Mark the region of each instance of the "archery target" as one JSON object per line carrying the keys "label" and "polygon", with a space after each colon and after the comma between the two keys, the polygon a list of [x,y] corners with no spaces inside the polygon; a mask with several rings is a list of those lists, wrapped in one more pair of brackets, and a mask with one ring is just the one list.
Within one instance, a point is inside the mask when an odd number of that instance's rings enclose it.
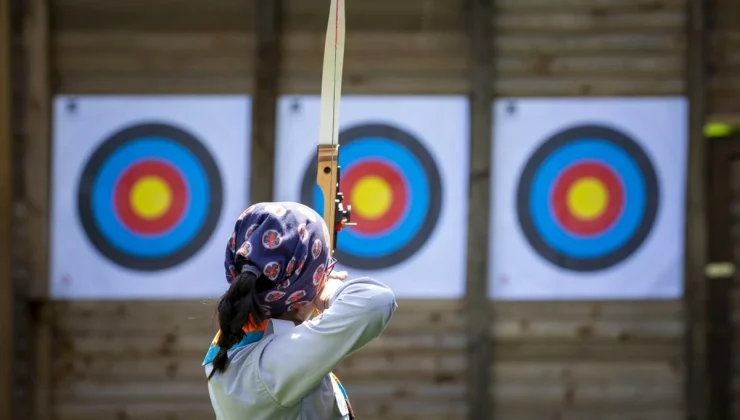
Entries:
{"label": "archery target", "polygon": [[222,181],[216,162],[201,142],[191,134],[171,124],[158,124],[144,123],[122,129],[103,142],[90,158],[82,174],[78,196],[80,222],[93,245],[112,262],[131,269],[147,271],[163,270],[184,262],[199,250],[210,238],[221,214],[223,195]]}
{"label": "archery target", "polygon": [[490,293],[497,299],[609,299],[676,298],[682,291],[684,186],[687,136],[685,99],[679,98],[621,99],[502,99],[497,102],[494,111],[493,183],[492,200]]}
{"label": "archery target", "polygon": [[249,148],[249,98],[234,96],[90,96],[72,97],[62,96],[55,99],[53,162],[51,276],[52,296],[62,298],[212,298],[222,294],[226,284],[222,274],[223,254],[235,219],[248,204]]}
{"label": "archery target", "polygon": [[[358,225],[345,228],[338,239],[335,257],[347,267],[365,269],[380,269],[399,264],[415,254],[429,239],[439,219],[443,194],[439,172],[434,159],[421,142],[408,132],[388,124],[366,124],[348,128],[340,133],[340,144],[341,188],[347,204],[352,205],[352,221]],[[323,214],[323,195],[316,182],[316,166],[314,161],[304,173],[301,192],[301,201],[309,204],[319,212]]]}
{"label": "archery target", "polygon": [[[398,296],[408,298],[458,298],[464,294],[465,253],[468,175],[468,145],[467,102],[464,97],[344,96],[340,104],[339,161],[341,168],[341,187],[346,203],[352,205],[352,221],[358,225],[345,227],[338,235],[335,256],[338,261],[336,270],[347,270],[353,278],[367,275],[381,280],[390,286]],[[320,102],[318,96],[287,96],[280,99],[276,149],[275,200],[300,201],[322,213],[323,197],[316,183],[316,137],[306,133],[318,133]],[[444,265],[444,276],[438,269]]]}
{"label": "archery target", "polygon": [[517,194],[517,213],[522,232],[533,248],[544,258],[564,269],[578,271],[592,271],[605,269],[619,263],[638,249],[648,235],[654,223],[658,208],[659,194],[656,174],[650,159],[635,141],[620,131],[604,126],[582,125],[565,129],[544,142],[526,163],[520,179]]}

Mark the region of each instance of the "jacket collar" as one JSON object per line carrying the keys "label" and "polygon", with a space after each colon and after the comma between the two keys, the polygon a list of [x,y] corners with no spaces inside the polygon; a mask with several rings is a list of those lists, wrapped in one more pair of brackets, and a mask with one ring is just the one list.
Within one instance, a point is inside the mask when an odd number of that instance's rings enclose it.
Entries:
{"label": "jacket collar", "polygon": [[266,336],[271,334],[280,335],[284,334],[289,333],[295,328],[295,324],[291,321],[276,319],[271,319],[268,324],[265,333]]}

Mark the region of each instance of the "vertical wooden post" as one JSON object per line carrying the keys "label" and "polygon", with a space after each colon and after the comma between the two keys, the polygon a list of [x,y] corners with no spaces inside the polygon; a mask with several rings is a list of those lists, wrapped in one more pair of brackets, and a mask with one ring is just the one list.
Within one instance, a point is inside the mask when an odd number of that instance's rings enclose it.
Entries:
{"label": "vertical wooden post", "polygon": [[14,306],[14,285],[11,264],[12,222],[13,202],[12,179],[12,163],[11,94],[11,33],[10,0],[0,0],[0,419],[14,419],[14,349],[15,337]]}
{"label": "vertical wooden post", "polygon": [[25,116],[25,188],[28,211],[30,250],[29,267],[31,276],[30,295],[34,297],[43,298],[48,295],[48,282],[49,190],[50,146],[51,142],[50,134],[51,114],[49,19],[49,0],[27,0],[24,26],[25,50],[27,61]]}
{"label": "vertical wooden post", "polygon": [[740,146],[737,138],[705,139],[709,147],[707,162],[709,166],[709,178],[707,183],[708,259],[711,263],[719,263],[722,270],[710,269],[705,271],[706,320],[706,341],[704,359],[708,376],[706,400],[709,420],[732,419],[732,391],[733,361],[732,357],[733,337],[732,306],[735,273],[725,268],[724,264],[734,262],[734,252],[732,236],[729,228],[733,225],[731,213],[733,196],[732,185],[732,167],[740,155]]}
{"label": "vertical wooden post", "polygon": [[255,7],[256,49],[254,57],[255,63],[255,69],[252,108],[251,168],[250,175],[250,203],[272,201],[274,196],[275,144],[276,124],[282,49],[281,44],[282,20],[282,0],[257,0]]}
{"label": "vertical wooden post", "polygon": [[466,4],[470,46],[470,89],[469,93],[470,115],[470,167],[467,242],[467,263],[465,303],[467,316],[466,320],[468,373],[467,378],[467,392],[468,420],[492,419],[490,396],[490,377],[492,358],[492,348],[490,336],[491,316],[488,299],[488,253],[490,214],[492,123],[492,98],[491,85],[493,75],[492,38],[492,0],[467,0]]}
{"label": "vertical wooden post", "polygon": [[688,22],[686,34],[688,44],[686,56],[687,93],[689,100],[689,156],[687,177],[686,228],[685,295],[686,331],[685,360],[687,361],[686,372],[685,395],[687,418],[691,420],[709,420],[709,401],[707,389],[711,379],[708,370],[707,336],[708,332],[706,279],[704,272],[707,259],[707,213],[706,209],[707,157],[707,144],[703,134],[703,127],[705,122],[707,47],[705,32],[705,8],[706,0],[688,0],[686,12]]}
{"label": "vertical wooden post", "polygon": [[27,209],[29,251],[28,264],[30,279],[28,294],[36,300],[31,309],[34,313],[32,321],[33,335],[33,382],[31,415],[34,420],[45,420],[51,418],[52,406],[52,388],[51,356],[52,352],[50,304],[46,299],[48,295],[48,282],[49,220],[50,210],[49,201],[50,161],[51,139],[50,135],[51,115],[49,0],[26,0],[23,26],[24,48],[27,59],[26,66],[25,104],[24,115],[25,123],[24,156],[26,209]]}

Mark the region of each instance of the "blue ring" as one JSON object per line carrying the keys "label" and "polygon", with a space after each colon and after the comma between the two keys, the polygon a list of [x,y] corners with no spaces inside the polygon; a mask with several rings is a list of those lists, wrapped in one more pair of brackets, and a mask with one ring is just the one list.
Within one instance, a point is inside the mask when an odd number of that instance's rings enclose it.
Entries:
{"label": "blue ring", "polygon": [[[656,172],[650,158],[636,141],[619,130],[607,125],[576,125],[557,132],[543,142],[528,159],[521,173],[516,193],[516,213],[522,233],[531,246],[541,257],[560,268],[576,272],[592,272],[606,269],[620,263],[634,254],[649,236],[659,211],[660,191]],[[596,235],[580,235],[568,232],[558,222],[552,208],[550,199],[557,179],[568,166],[589,161],[596,162],[610,168],[618,176],[624,196],[622,211],[611,227]]]}
{"label": "blue ring", "polygon": [[[400,145],[378,137],[365,137],[342,147],[339,159],[339,164],[346,172],[354,165],[368,159],[379,160],[396,168],[403,177],[407,184],[406,189],[409,194],[406,198],[407,206],[403,213],[393,226],[381,233],[369,235],[350,230],[343,230],[337,245],[345,252],[361,257],[378,257],[396,252],[413,238],[418,232],[423,222],[425,213],[430,204],[430,187],[421,164],[416,157]],[[318,186],[314,190],[314,209],[324,199]]]}
{"label": "blue ring", "polygon": [[[91,202],[95,220],[101,232],[114,247],[133,256],[144,258],[159,258],[173,253],[183,247],[197,235],[207,216],[210,197],[207,176],[198,159],[186,147],[166,138],[153,136],[140,138],[131,141],[112,153],[101,167],[93,185]],[[143,236],[130,231],[116,216],[113,197],[115,184],[118,179],[127,168],[141,160],[154,158],[163,160],[179,170],[183,176],[190,195],[189,203],[181,220],[171,229],[163,234],[155,236]]]}
{"label": "blue ring", "polygon": [[[554,152],[543,161],[533,180],[530,201],[530,209],[534,223],[542,238],[557,251],[579,258],[594,258],[611,252],[625,244],[638,228],[643,217],[646,203],[646,192],[640,169],[631,157],[615,145],[599,139],[581,139],[565,145]],[[624,194],[623,211],[612,226],[603,232],[594,236],[584,237],[575,235],[563,228],[554,216],[551,206],[551,197],[554,183],[568,166],[587,160],[596,161],[612,168],[622,183]]]}
{"label": "blue ring", "polygon": [[[356,164],[367,157],[384,161],[398,168],[407,183],[409,206],[395,225],[386,231],[373,234],[363,234],[347,228],[335,236],[336,242],[335,256],[344,266],[359,269],[380,269],[394,266],[410,258],[423,248],[433,233],[440,216],[444,193],[439,170],[434,158],[421,141],[409,132],[388,124],[367,123],[345,129],[338,135],[341,148],[339,167]],[[316,159],[306,169],[301,184],[301,202],[315,207],[320,201],[321,193],[316,184],[317,163]],[[330,170],[329,166],[323,164],[322,171]]]}

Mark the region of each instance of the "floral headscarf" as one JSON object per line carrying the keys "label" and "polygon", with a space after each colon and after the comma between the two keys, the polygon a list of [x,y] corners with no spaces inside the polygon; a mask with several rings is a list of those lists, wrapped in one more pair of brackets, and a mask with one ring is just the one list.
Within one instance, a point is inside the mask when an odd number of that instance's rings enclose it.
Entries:
{"label": "floral headscarf", "polygon": [[226,248],[225,259],[226,279],[230,283],[243,271],[250,271],[257,275],[263,275],[275,284],[270,290],[259,293],[258,297],[266,314],[272,316],[299,309],[314,299],[326,272],[332,267],[334,262],[329,253],[329,232],[322,218],[312,209],[302,204],[290,202],[276,202],[274,203],[258,203],[247,208],[238,218]]}

